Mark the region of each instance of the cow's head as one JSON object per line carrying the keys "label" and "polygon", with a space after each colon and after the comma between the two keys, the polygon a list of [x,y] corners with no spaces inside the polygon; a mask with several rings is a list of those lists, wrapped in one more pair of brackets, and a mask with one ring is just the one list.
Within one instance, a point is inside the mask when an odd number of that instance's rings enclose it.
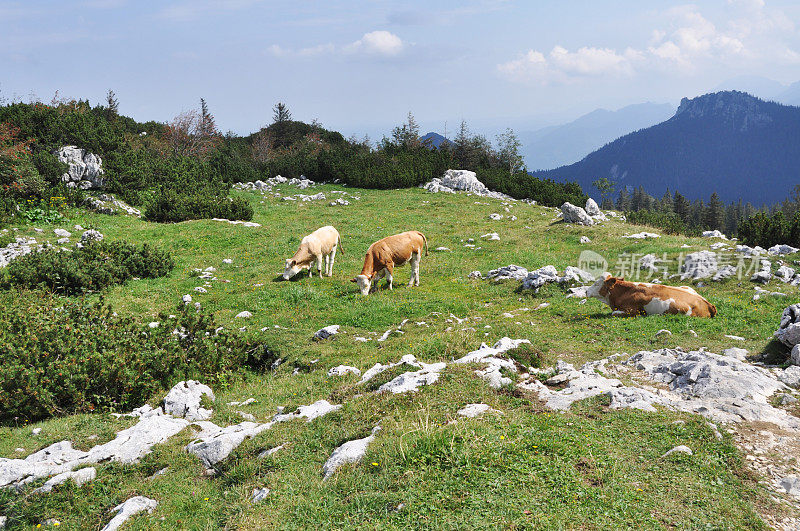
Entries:
{"label": "cow's head", "polygon": [[359,274],[355,278],[351,279],[351,282],[357,283],[359,289],[362,295],[367,296],[371,287],[371,282],[370,278],[366,275]]}
{"label": "cow's head", "polygon": [[283,274],[283,279],[288,280],[296,275],[300,272],[302,268],[298,266],[295,260],[291,259],[286,259],[285,264],[285,268]]}
{"label": "cow's head", "polygon": [[608,297],[611,290],[618,281],[625,280],[622,278],[614,277],[609,273],[604,273],[601,278],[596,281],[593,285],[588,288],[586,292],[587,296],[595,298],[605,303],[605,304],[610,305]]}

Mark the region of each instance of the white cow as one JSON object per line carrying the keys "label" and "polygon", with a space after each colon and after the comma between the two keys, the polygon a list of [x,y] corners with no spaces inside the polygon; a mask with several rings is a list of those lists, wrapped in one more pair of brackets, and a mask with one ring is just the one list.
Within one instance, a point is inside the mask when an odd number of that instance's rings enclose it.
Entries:
{"label": "white cow", "polygon": [[313,277],[311,265],[315,261],[318,274],[322,278],[323,257],[325,261],[325,276],[332,276],[334,260],[338,248],[344,255],[344,250],[341,244],[340,236],[337,230],[331,226],[325,226],[304,237],[297,251],[292,258],[286,259],[283,276],[284,280],[288,280],[297,274],[303,269],[309,269],[309,277]]}

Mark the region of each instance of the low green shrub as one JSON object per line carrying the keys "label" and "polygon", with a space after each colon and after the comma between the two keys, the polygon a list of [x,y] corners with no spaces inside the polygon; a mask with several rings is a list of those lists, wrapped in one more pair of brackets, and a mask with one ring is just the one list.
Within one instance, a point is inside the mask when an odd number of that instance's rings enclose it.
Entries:
{"label": "low green shrub", "polygon": [[79,412],[129,410],[161,395],[178,381],[196,378],[209,385],[228,383],[237,376],[237,372],[242,366],[263,367],[274,361],[275,355],[263,345],[251,342],[237,332],[220,329],[212,317],[197,312],[193,306],[181,305],[174,316],[159,315],[159,325],[153,328],[117,314],[102,301],[66,300],[45,294],[24,293],[19,298],[19,304],[0,306],[0,423],[31,421]]}
{"label": "low green shrub", "polygon": [[7,289],[16,286],[32,289],[37,288],[44,288],[63,295],[72,295],[101,290],[106,287],[123,283],[132,277],[145,278],[155,278],[167,275],[174,267],[174,262],[170,254],[147,244],[139,246],[123,241],[105,242],[105,241],[89,243],[72,251],[63,251],[53,248],[30,254],[16,259],[9,264],[0,277],[0,287]]}
{"label": "low green shrub", "polygon": [[698,235],[700,230],[696,227],[690,227],[676,214],[672,212],[667,212],[643,210],[626,212],[626,218],[628,223],[651,226],[660,229],[664,232],[670,234],[675,234]]}
{"label": "low green shrub", "polygon": [[192,191],[188,192],[167,188],[163,188],[154,194],[154,198],[148,204],[144,212],[144,218],[149,221],[168,223],[174,223],[189,220],[219,218],[248,221],[252,220],[253,214],[253,207],[243,197],[229,197],[226,191],[222,193],[214,190]]}

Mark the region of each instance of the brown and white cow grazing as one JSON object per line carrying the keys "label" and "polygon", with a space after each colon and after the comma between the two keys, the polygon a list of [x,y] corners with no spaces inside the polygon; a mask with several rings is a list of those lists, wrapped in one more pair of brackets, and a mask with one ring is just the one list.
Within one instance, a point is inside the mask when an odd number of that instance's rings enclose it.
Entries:
{"label": "brown and white cow grazing", "polygon": [[337,230],[331,226],[325,226],[304,237],[299,248],[292,258],[286,259],[283,279],[288,280],[304,269],[309,269],[309,277],[313,276],[311,265],[315,261],[318,274],[322,278],[323,257],[325,261],[325,275],[332,276],[333,267],[337,248],[344,254],[344,250],[341,244],[340,236]]}
{"label": "brown and white cow grazing", "polygon": [[410,231],[387,237],[373,243],[369,248],[364,259],[364,263],[361,273],[350,281],[357,283],[362,294],[367,295],[377,290],[377,283],[379,279],[385,276],[387,280],[388,288],[392,289],[394,267],[399,267],[410,261],[412,270],[409,286],[414,285],[419,286],[419,263],[423,249],[426,256],[428,255],[427,240],[421,232],[415,231]]}
{"label": "brown and white cow grazing", "polygon": [[668,286],[650,283],[625,281],[624,278],[614,277],[607,273],[586,290],[586,295],[600,300],[612,308],[614,315],[624,315],[628,316],[641,315],[683,314],[700,317],[714,317],[717,312],[716,307],[688,286]]}

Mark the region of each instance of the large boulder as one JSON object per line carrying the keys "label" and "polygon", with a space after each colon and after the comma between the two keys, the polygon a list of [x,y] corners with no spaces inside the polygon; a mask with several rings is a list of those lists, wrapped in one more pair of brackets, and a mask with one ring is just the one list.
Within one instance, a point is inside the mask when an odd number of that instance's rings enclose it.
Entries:
{"label": "large boulder", "polygon": [[594,221],[590,215],[582,208],[574,205],[566,201],[560,208],[563,215],[563,219],[565,222],[589,226],[594,225]]}
{"label": "large boulder", "polygon": [[68,187],[77,187],[83,189],[103,187],[103,178],[102,159],[98,156],[76,146],[64,146],[58,150],[56,154],[59,161],[68,165],[67,172],[62,175],[62,181],[66,183]]}
{"label": "large boulder", "polygon": [[604,221],[607,219],[605,215],[600,208],[594,199],[588,197],[584,208],[586,212],[595,222]]}
{"label": "large boulder", "polygon": [[774,334],[774,337],[788,347],[793,347],[800,344],[800,304],[794,304],[784,309],[779,327]]}

